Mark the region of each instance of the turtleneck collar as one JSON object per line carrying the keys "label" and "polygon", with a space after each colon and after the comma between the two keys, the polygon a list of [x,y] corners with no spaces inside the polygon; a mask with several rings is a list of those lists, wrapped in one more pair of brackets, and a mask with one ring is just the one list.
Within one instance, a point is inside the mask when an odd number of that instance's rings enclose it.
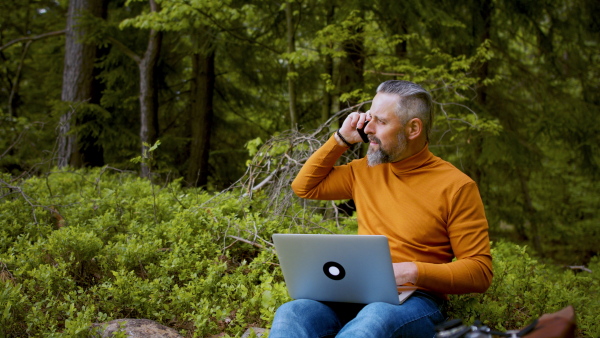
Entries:
{"label": "turtleneck collar", "polygon": [[434,155],[429,151],[427,143],[419,152],[410,157],[397,162],[394,162],[389,164],[394,174],[399,175],[425,166],[429,163],[434,162]]}

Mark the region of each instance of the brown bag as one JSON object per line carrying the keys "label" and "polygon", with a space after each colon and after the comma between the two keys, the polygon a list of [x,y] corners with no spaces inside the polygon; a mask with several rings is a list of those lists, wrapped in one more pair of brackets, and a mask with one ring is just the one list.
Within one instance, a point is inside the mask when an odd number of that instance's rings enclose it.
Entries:
{"label": "brown bag", "polygon": [[575,336],[576,324],[574,308],[570,305],[554,313],[543,315],[538,319],[533,331],[523,336],[527,338],[574,338]]}

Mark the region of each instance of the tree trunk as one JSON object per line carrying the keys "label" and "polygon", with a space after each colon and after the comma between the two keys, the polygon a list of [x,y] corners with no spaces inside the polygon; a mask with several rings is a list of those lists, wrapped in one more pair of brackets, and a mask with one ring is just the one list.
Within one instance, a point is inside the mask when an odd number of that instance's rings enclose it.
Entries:
{"label": "tree trunk", "polygon": [[[154,30],[151,30],[147,49],[139,64],[140,76],[140,94],[139,98],[140,106],[140,139],[142,143],[142,155],[147,154],[148,148],[156,142],[158,134],[158,114],[157,91],[155,77],[157,63],[161,45],[161,33]],[[141,177],[150,177],[150,168],[147,162],[142,162],[141,167]]]}
{"label": "tree trunk", "polygon": [[[358,89],[364,88],[364,67],[365,59],[363,38],[361,35],[363,28],[359,26],[347,28],[350,30],[353,37],[343,42],[342,47],[345,53],[345,57],[342,58],[338,66],[338,71],[339,77],[337,83],[338,83],[337,87],[340,94],[348,93]],[[359,103],[356,98],[350,98],[344,102],[340,101],[339,105],[341,109],[353,106]],[[341,116],[339,123],[341,125],[346,116]]]}
{"label": "tree trunk", "polygon": [[[539,234],[539,221],[538,212],[533,203],[528,185],[527,179],[524,175],[519,168],[516,168],[517,177],[518,177],[524,201],[524,206],[525,212],[530,224],[530,236],[532,243],[533,247],[538,254],[543,254],[540,235]],[[527,238],[526,234],[522,233],[519,236]]]}
{"label": "tree trunk", "polygon": [[[148,152],[149,146],[151,146],[156,142],[158,135],[158,115],[157,86],[155,78],[156,70],[162,42],[162,33],[153,29],[150,32],[147,48],[143,56],[138,63],[140,74],[140,94],[139,98],[140,106],[140,130],[141,150],[142,156],[151,156]],[[141,164],[141,177],[150,178],[150,168],[147,162],[143,161]],[[158,12],[158,6],[154,0],[150,0],[151,12]]]}
{"label": "tree trunk", "polygon": [[[332,108],[333,98],[331,93],[326,84],[324,84],[323,97],[323,102],[321,116],[321,123],[323,124],[329,119]],[[333,57],[329,54],[326,54],[324,64],[325,72],[329,77],[329,79],[333,79],[334,65]],[[329,2],[328,7],[326,19],[326,24],[329,25],[333,23],[335,12],[335,6],[333,2]]]}
{"label": "tree trunk", "polygon": [[[476,7],[474,11],[473,28],[474,45],[472,49],[475,53],[476,48],[491,37],[491,33],[492,15],[493,5],[491,0],[481,0],[475,3]],[[477,88],[477,101],[480,105],[485,106],[487,99],[487,88],[481,83]],[[485,61],[477,71],[479,79],[481,82],[489,76],[489,62]]]}
{"label": "tree trunk", "polygon": [[[162,33],[151,28],[146,50],[142,58],[118,40],[112,37],[107,38],[114,46],[118,48],[138,64],[140,85],[139,93],[140,111],[140,129],[141,155],[145,160],[141,162],[141,177],[150,177],[150,168],[148,164],[149,156],[152,156],[148,152],[150,147],[155,143],[158,137],[158,99],[156,77],[156,70],[162,43]],[[158,12],[158,6],[154,0],[149,0],[151,11]]]}
{"label": "tree trunk", "polygon": [[96,46],[82,42],[88,31],[87,26],[79,22],[85,11],[95,16],[100,16],[102,9],[102,0],[70,0],[69,5],[67,23],[63,78],[61,100],[67,102],[71,102],[71,107],[60,119],[58,145],[58,167],[62,168],[68,165],[79,167],[83,164],[82,157],[78,145],[76,134],[70,133],[74,115],[77,111],[77,105],[90,100],[92,93],[93,74]]}
{"label": "tree trunk", "polygon": [[[473,15],[472,24],[472,43],[470,47],[470,51],[473,55],[479,46],[487,40],[490,39],[492,19],[492,14],[493,6],[491,0],[479,0],[473,2],[472,15]],[[473,159],[466,168],[466,172],[476,183],[481,184],[483,172],[477,162],[483,151],[483,138],[478,132],[469,139],[473,153]],[[477,96],[476,103],[481,111],[488,111],[487,94],[487,87],[483,85],[485,79],[489,78],[489,62],[485,61],[476,71],[479,83],[476,89]]]}
{"label": "tree trunk", "polygon": [[192,56],[192,72],[190,102],[191,144],[189,164],[186,176],[188,185],[202,187],[207,185],[209,173],[209,159],[211,128],[211,122],[213,114],[213,98],[215,79],[215,52],[213,44],[209,44],[206,51],[202,53],[197,53]]}
{"label": "tree trunk", "polygon": [[[289,106],[290,122],[292,131],[298,129],[298,120],[296,102],[296,85],[295,81],[296,75],[295,65],[290,61],[288,61],[288,84]],[[286,0],[286,5],[285,9],[287,28],[287,52],[291,53],[295,52],[295,34],[293,20],[292,0]]]}
{"label": "tree trunk", "polygon": [[[407,42],[404,38],[400,43],[396,44],[395,49],[395,53],[398,58],[398,59],[402,60],[406,58],[408,49],[408,44]],[[408,32],[405,22],[401,17],[397,22],[396,24],[397,28],[397,33],[404,35],[406,35]]]}
{"label": "tree trunk", "polygon": [[[98,141],[98,137],[89,133],[85,135],[79,135],[80,150],[82,157],[82,161],[85,166],[100,167],[105,165],[104,156],[104,146]],[[103,70],[98,67],[94,67],[93,74],[92,89],[90,103],[99,106],[101,105],[102,94],[106,87],[102,80],[99,77]],[[96,54],[95,59],[98,60],[107,56],[110,51],[110,46],[98,46],[96,49]],[[108,8],[108,1],[102,1],[101,18],[106,21]],[[84,116],[81,122],[82,124],[91,123],[97,118],[93,115],[89,114]]]}

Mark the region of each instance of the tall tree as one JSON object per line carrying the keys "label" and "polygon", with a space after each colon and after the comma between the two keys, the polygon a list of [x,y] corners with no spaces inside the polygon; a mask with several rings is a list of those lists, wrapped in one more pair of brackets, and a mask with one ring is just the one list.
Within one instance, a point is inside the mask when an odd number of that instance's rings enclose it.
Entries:
{"label": "tall tree", "polygon": [[[141,145],[141,157],[151,156],[148,152],[151,146],[156,142],[158,135],[158,99],[156,77],[156,71],[162,43],[162,33],[155,29],[150,29],[146,48],[142,56],[141,56],[116,39],[111,37],[108,38],[114,45],[135,61],[139,69],[139,87],[140,119],[140,129],[139,134]],[[146,161],[141,161],[141,177],[150,177],[150,168]],[[155,13],[159,11],[158,5],[155,0],[149,0],[150,12]]]}
{"label": "tall tree", "polygon": [[66,8],[53,1],[42,0],[34,2],[22,2],[8,1],[0,2],[0,171],[12,173],[19,175],[40,168],[40,164],[45,162],[53,151],[44,145],[54,145],[56,140],[55,128],[39,127],[43,125],[55,125],[52,114],[47,114],[51,110],[51,102],[60,98],[61,70],[63,59]]}
{"label": "tall tree", "polygon": [[78,143],[77,133],[71,132],[74,114],[81,108],[78,106],[91,100],[93,81],[94,63],[96,52],[96,45],[84,42],[91,26],[85,24],[84,19],[85,15],[101,16],[103,5],[102,0],[70,0],[67,18],[62,92],[61,99],[70,105],[66,113],[61,116],[59,130],[57,164],[60,169],[68,165],[79,167],[83,165],[83,160]]}
{"label": "tall tree", "polygon": [[[323,57],[324,71],[321,76],[326,80],[323,86],[322,84],[323,99],[321,111],[320,124],[325,123],[329,119],[333,106],[333,96],[328,84],[333,79],[334,73],[334,60],[331,53],[326,53],[320,57]],[[336,6],[334,0],[327,0],[325,3],[325,26],[327,27],[332,24],[335,16]]]}
{"label": "tall tree", "polygon": [[[344,55],[341,59],[338,68],[337,88],[340,94],[347,93],[364,88],[364,77],[366,52],[364,46],[364,11],[360,11],[352,12],[346,19],[345,29],[347,30],[347,37],[342,42],[342,48]],[[340,104],[343,104],[344,108],[356,105],[361,100],[356,96],[350,95],[344,100],[340,99]]]}
{"label": "tall tree", "polygon": [[[294,62],[292,60],[288,60],[287,83],[288,81],[289,111],[291,129],[296,130],[298,127],[298,120],[296,102],[296,97],[297,93],[296,82],[297,75]],[[294,10],[293,8],[294,0],[286,0],[285,7],[286,27],[286,31],[287,53],[293,54],[296,50],[295,43],[295,35]]]}
{"label": "tall tree", "polygon": [[189,105],[190,115],[189,120],[191,124],[191,139],[189,163],[186,176],[188,185],[204,187],[208,184],[209,168],[210,140],[211,136],[211,125],[213,114],[213,99],[215,83],[215,44],[213,32],[210,27],[204,26],[201,31],[192,38],[197,41],[201,37],[204,39],[203,43],[196,43],[199,50],[192,54],[192,74],[190,82],[190,101]]}

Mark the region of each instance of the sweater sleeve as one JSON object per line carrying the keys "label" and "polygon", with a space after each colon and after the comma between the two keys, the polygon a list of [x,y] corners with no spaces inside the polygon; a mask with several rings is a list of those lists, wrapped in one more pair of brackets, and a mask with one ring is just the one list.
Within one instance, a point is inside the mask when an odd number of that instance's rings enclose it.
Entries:
{"label": "sweater sleeve", "polygon": [[303,166],[291,185],[292,189],[299,197],[308,199],[331,200],[339,200],[352,198],[352,183],[350,178],[352,174],[352,170],[348,165],[334,166],[336,162],[347,149],[339,145],[332,135],[323,146],[313,153]]}
{"label": "sweater sleeve", "polygon": [[464,185],[455,195],[452,200],[452,205],[449,216],[447,230],[453,252],[456,258],[453,262],[442,264],[436,264],[420,262],[416,262],[418,269],[418,277],[416,285],[436,292],[447,294],[459,294],[475,292],[484,293],[491,285],[493,274],[487,221],[479,192],[475,182],[471,182]]}

